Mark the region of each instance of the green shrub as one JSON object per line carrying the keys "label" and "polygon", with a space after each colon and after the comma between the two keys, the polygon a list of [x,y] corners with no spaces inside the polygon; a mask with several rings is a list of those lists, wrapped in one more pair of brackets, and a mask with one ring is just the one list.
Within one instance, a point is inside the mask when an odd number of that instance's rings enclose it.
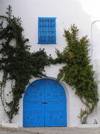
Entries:
{"label": "green shrub", "polygon": [[85,110],[81,110],[80,114],[79,118],[80,116],[81,123],[86,123],[86,122],[88,115],[92,113],[94,109],[97,104],[98,100],[97,86],[94,80],[94,73],[92,69],[92,65],[90,65],[90,57],[88,56],[89,48],[88,50],[89,45],[89,41],[87,38],[87,36],[85,36],[80,39],[78,37],[78,31],[79,31],[75,25],[72,25],[70,29],[64,31],[64,37],[65,37],[67,42],[67,46],[64,48],[63,52],[61,52],[58,50],[56,50],[57,55],[60,62],[65,63],[65,66],[63,66],[58,75],[58,81],[61,80],[65,81],[65,82],[71,86],[76,90],[75,94],[79,96],[82,102],[86,105],[86,109]]}

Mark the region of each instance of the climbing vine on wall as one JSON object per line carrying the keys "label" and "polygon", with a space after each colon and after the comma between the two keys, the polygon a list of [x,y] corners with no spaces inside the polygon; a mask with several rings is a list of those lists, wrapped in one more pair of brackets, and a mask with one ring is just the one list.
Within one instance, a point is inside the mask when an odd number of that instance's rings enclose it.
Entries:
{"label": "climbing vine on wall", "polygon": [[82,124],[86,123],[88,115],[92,113],[94,109],[97,104],[98,100],[97,86],[94,80],[94,73],[92,69],[92,65],[90,65],[90,59],[88,55],[89,49],[88,50],[89,45],[89,41],[87,38],[87,36],[85,36],[80,39],[78,37],[78,31],[79,31],[75,25],[72,25],[70,29],[68,30],[64,30],[64,37],[65,37],[67,42],[67,46],[64,48],[63,52],[61,52],[58,50],[56,50],[57,55],[60,62],[65,63],[65,66],[63,66],[58,75],[58,81],[61,80],[65,81],[68,84],[74,88],[72,89],[76,89],[76,90],[75,94],[79,96],[81,100],[86,106],[86,107],[83,111],[81,108],[80,114],[79,116]]}
{"label": "climbing vine on wall", "polygon": [[[75,25],[71,26],[71,30],[64,31],[64,35],[66,39],[67,43],[67,45],[61,53],[58,49],[56,52],[58,57],[54,60],[53,61],[52,57],[47,55],[45,51],[40,49],[39,51],[32,53],[29,52],[29,45],[25,45],[28,43],[28,39],[27,39],[22,35],[23,29],[21,25],[21,21],[20,18],[15,18],[17,17],[12,16],[12,13],[11,6],[9,6],[5,16],[0,16],[0,71],[4,73],[2,78],[0,90],[1,92],[1,101],[4,107],[4,109],[9,118],[9,122],[12,122],[14,115],[18,114],[19,108],[19,101],[23,94],[27,85],[29,84],[29,80],[33,77],[40,77],[45,76],[44,73],[44,67],[49,65],[51,64],[62,63],[66,64],[60,70],[57,80],[59,81],[62,80],[64,81],[75,89],[76,91],[75,93],[79,96],[81,100],[86,106],[86,107],[83,111],[82,108],[79,116],[81,121],[81,123],[86,123],[86,122],[88,115],[92,113],[98,101],[98,97],[97,88],[96,84],[94,80],[94,72],[92,71],[92,67],[90,64],[90,59],[88,56],[88,51],[89,42],[87,38],[87,36],[85,36],[80,39],[78,37],[78,31],[79,31]],[[5,96],[4,94],[6,86],[7,81],[11,81],[11,91]],[[6,100],[7,96],[10,97],[11,102]]]}
{"label": "climbing vine on wall", "polygon": [[[18,114],[19,108],[19,101],[21,97],[22,99],[22,94],[24,93],[26,86],[27,85],[28,85],[30,78],[35,77],[40,77],[45,76],[44,73],[44,67],[51,64],[52,59],[51,56],[48,56],[43,48],[43,50],[40,49],[39,51],[32,53],[29,52],[29,46],[25,44],[28,42],[28,39],[27,39],[22,35],[23,29],[21,25],[21,21],[20,18],[15,18],[17,17],[12,16],[12,11],[11,6],[9,6],[5,16],[0,16],[0,71],[3,72],[3,75],[1,83],[1,89],[0,87],[1,93],[1,101],[4,107],[4,109],[9,118],[9,122],[12,122],[14,115]],[[11,92],[7,93],[8,97],[10,97],[11,101],[6,101],[6,99],[4,96],[5,88],[7,88],[6,85],[7,81],[11,81]]]}

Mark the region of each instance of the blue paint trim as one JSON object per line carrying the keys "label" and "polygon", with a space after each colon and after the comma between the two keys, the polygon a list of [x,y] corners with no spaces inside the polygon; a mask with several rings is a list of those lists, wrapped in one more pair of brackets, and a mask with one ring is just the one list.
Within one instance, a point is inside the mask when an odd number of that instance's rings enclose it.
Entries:
{"label": "blue paint trim", "polygon": [[36,44],[56,44],[56,17],[38,17],[38,43]]}

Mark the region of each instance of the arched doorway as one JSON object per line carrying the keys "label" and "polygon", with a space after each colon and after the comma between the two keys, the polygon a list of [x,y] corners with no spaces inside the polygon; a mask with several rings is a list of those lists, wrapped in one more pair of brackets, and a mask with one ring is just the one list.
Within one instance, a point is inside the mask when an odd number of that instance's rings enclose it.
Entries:
{"label": "arched doorway", "polygon": [[67,119],[66,106],[67,102],[66,101],[66,97],[64,89],[61,84],[55,81],[56,80],[48,79],[40,79],[33,82],[28,86],[24,95],[23,102],[23,126],[26,127],[54,127],[63,126],[67,126]]}

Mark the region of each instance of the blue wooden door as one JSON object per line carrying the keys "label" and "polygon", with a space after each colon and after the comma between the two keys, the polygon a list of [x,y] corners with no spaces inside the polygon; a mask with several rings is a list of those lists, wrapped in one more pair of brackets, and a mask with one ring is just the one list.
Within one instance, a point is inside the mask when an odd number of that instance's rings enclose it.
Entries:
{"label": "blue wooden door", "polygon": [[38,80],[30,84],[26,90],[25,95],[24,93],[23,106],[23,126],[26,127],[37,127],[44,126],[44,105],[41,103],[44,102],[44,81],[42,80]]}
{"label": "blue wooden door", "polygon": [[54,81],[56,80],[48,79],[40,79],[42,80],[38,80],[30,84],[26,90],[25,95],[24,93],[23,106],[23,126],[26,127],[46,127],[53,126],[51,127],[58,126],[67,126],[66,107],[66,99],[65,92],[63,88],[60,83],[56,82]]}

